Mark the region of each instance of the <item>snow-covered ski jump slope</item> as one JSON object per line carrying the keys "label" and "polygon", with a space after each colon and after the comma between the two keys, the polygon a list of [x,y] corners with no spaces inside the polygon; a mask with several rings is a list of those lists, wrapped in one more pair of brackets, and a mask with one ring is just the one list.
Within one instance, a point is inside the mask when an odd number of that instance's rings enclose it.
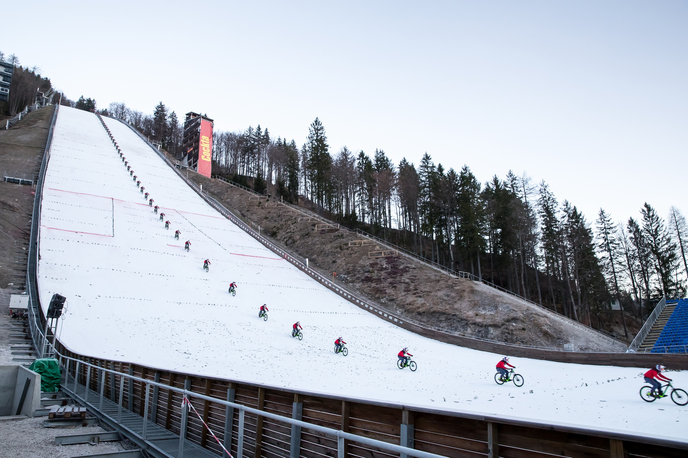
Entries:
{"label": "snow-covered ski jump slope", "polygon": [[[418,336],[379,319],[342,299],[273,253],[204,203],[134,132],[116,120],[105,119],[129,163],[171,225],[169,231],[147,204],[95,114],[62,107],[58,116],[43,194],[40,239],[39,284],[41,302],[46,308],[54,292],[67,296],[68,306],[57,335],[68,348],[83,355],[132,362],[157,368],[307,391],[441,409],[509,417],[671,439],[688,442],[688,407],[675,406],[668,397],[648,405],[638,395],[646,368],[599,367],[523,359],[511,359],[526,381],[520,389],[511,384],[499,386],[492,380],[500,355],[461,348]],[[406,345],[419,365],[416,373],[396,368],[397,352]],[[349,357],[333,354],[333,341],[341,335],[348,344]],[[304,328],[303,342],[290,337],[291,325],[299,319]],[[677,387],[688,388],[686,373],[668,372]],[[271,309],[267,323],[257,316],[259,306],[264,303]],[[230,281],[238,282],[238,294],[232,298],[227,291]],[[212,262],[208,274],[201,267],[206,257]],[[183,241],[191,240],[191,251],[186,253]],[[183,234],[178,242],[173,235],[177,228]]]}

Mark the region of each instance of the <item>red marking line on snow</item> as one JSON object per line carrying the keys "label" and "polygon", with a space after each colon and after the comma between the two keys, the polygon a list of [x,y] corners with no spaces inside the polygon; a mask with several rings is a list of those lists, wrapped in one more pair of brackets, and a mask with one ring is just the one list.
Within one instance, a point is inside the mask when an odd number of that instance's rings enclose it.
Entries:
{"label": "red marking line on snow", "polygon": [[223,216],[217,216],[202,214],[191,212],[186,211],[176,210],[177,212],[182,213],[189,214],[206,217],[218,219],[227,219]]}
{"label": "red marking line on snow", "polygon": [[277,260],[283,260],[283,258],[277,258],[261,256],[253,255],[249,255],[237,253],[230,253],[228,254],[234,255],[248,257],[260,258],[264,259]]}
{"label": "red marking line on snow", "polygon": [[108,199],[113,199],[118,201],[125,202],[124,200],[119,199],[111,197],[104,196],[86,193],[82,193],[78,192],[59,189],[53,188],[48,188],[48,189],[59,192],[71,193],[72,194],[83,195],[101,198]]}
{"label": "red marking line on snow", "polygon": [[76,233],[81,234],[91,235],[107,237],[113,237],[113,235],[104,234],[100,234],[87,232],[70,230],[52,227],[42,225],[42,227],[49,229],[68,232]]}
{"label": "red marking line on snow", "polygon": [[182,247],[181,245],[177,245],[167,244],[169,246],[173,247],[177,247],[181,248]]}

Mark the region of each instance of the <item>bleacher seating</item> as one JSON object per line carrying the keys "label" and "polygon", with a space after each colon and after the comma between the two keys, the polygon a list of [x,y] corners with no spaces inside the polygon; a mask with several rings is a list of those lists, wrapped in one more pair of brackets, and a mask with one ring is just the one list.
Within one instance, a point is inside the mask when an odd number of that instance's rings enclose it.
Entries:
{"label": "bleacher seating", "polygon": [[688,299],[680,299],[677,303],[675,308],[650,352],[654,353],[688,353]]}

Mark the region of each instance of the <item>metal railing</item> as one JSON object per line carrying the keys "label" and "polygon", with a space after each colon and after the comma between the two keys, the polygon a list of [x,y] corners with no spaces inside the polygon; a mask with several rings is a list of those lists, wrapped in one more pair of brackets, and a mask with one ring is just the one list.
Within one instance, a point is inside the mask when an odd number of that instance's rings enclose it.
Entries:
{"label": "metal railing", "polygon": [[659,316],[666,306],[667,304],[666,297],[663,297],[654,309],[634,339],[629,346],[627,352],[637,352],[640,346],[644,340]]}
{"label": "metal railing", "polygon": [[[330,435],[336,438],[338,451],[337,458],[347,457],[345,441],[355,442],[412,457],[425,458],[444,458],[444,456],[361,436],[346,432],[279,415],[218,398],[196,393],[189,390],[178,388],[162,383],[106,368],[57,353],[60,366],[65,368],[65,382],[61,385],[84,404],[116,423],[121,423],[122,418],[125,381],[142,383],[143,387],[141,398],[145,398],[142,433],[138,438],[148,442],[146,423],[149,419],[152,388],[167,390],[181,395],[183,399],[196,399],[200,401],[207,401],[238,410],[239,422],[236,433],[237,447],[237,456],[242,458],[245,436],[244,431],[247,425],[244,420],[246,412],[293,426]],[[119,390],[117,416],[112,416],[103,412],[103,404],[106,398],[105,394],[106,374],[119,379]],[[181,403],[182,414],[177,458],[183,458],[184,454],[189,411],[188,403]],[[79,375],[82,367],[88,368],[84,396],[78,395]],[[99,389],[94,400],[88,401],[91,382],[97,383]],[[72,366],[74,367],[74,377],[72,387],[68,382],[67,377]],[[224,447],[228,450],[232,440],[233,433],[224,438]],[[232,422],[232,418],[225,418],[226,422]],[[225,425],[226,430],[229,426],[231,432],[231,426]],[[91,379],[92,371],[95,377]]]}
{"label": "metal railing", "polygon": [[44,334],[39,294],[38,293],[37,276],[38,270],[39,236],[38,238],[41,217],[42,191],[45,179],[45,174],[50,158],[52,142],[56,120],[59,112],[59,105],[55,105],[55,107],[50,126],[38,177],[36,184],[31,224],[31,230],[28,256],[27,277],[26,285],[29,298],[29,324],[34,347],[41,357],[43,357],[44,349],[43,343],[47,341]]}

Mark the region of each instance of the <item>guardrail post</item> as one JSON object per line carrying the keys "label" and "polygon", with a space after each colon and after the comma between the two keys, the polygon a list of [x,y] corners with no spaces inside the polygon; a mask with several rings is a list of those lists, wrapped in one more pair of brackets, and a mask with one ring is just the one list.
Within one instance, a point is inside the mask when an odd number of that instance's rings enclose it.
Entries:
{"label": "guardrail post", "polygon": [[[341,425],[341,430],[344,432],[349,432],[349,420],[350,406],[347,401],[342,401]],[[341,443],[338,438],[338,457],[342,458],[346,456],[347,451],[348,447],[347,441],[343,438],[341,438]]]}
{"label": "guardrail post", "polygon": [[487,439],[488,451],[488,458],[499,458],[499,449],[498,428],[498,424],[490,422],[488,422],[487,425],[488,441]]}
{"label": "guardrail post", "polygon": [[[258,415],[256,422],[256,431],[255,458],[260,458],[261,454],[262,445],[263,421],[264,420],[262,415]],[[257,409],[262,411],[264,409],[265,389],[259,386],[258,391],[258,402]]]}
{"label": "guardrail post", "polygon": [[88,402],[88,397],[90,386],[91,367],[87,365],[86,366],[87,373],[86,380],[85,391],[84,398],[84,402]]}
{"label": "guardrail post", "polygon": [[74,379],[74,385],[73,390],[76,395],[78,382],[80,367],[80,362],[78,359],[76,362],[75,376]]}
{"label": "guardrail post", "polygon": [[99,406],[99,411],[101,411],[102,413],[103,407],[103,402],[105,387],[105,378],[106,374],[105,370],[101,367],[100,387]]}
{"label": "guardrail post", "polygon": [[143,418],[142,432],[142,436],[143,440],[147,440],[147,432],[148,414],[149,410],[150,392],[150,384],[146,382],[145,387],[145,404]]}
{"label": "guardrail post", "polygon": [[[132,412],[134,411],[134,380],[130,377],[128,380],[128,410]],[[130,363],[128,370],[128,374],[133,377],[134,371],[133,366]]]}
{"label": "guardrail post", "polygon": [[[188,413],[188,408],[186,403],[182,401],[181,412],[180,437],[178,458],[183,458],[184,450],[184,443],[187,429]],[[183,394],[183,400],[186,396],[186,390]]]}
{"label": "guardrail post", "polygon": [[[291,425],[290,452],[290,458],[299,458],[300,454],[301,427],[297,425]],[[300,398],[301,396],[298,394],[294,394],[294,400],[292,410],[292,419],[298,420],[302,420],[303,407],[303,403]]]}
{"label": "guardrail post", "polygon": [[[402,412],[402,422],[400,432],[400,445],[406,447],[410,448],[414,448],[414,417],[413,412],[403,409]],[[408,455],[404,453],[400,454],[400,458],[408,458]]]}
{"label": "guardrail post", "polygon": [[343,436],[342,436],[338,434],[337,437],[337,451],[338,449],[337,456],[339,458],[345,458],[346,456],[346,442]]}
{"label": "guardrail post", "polygon": [[[157,422],[157,414],[158,404],[159,392],[159,388],[156,384],[153,389],[152,402],[151,420],[155,425]],[[160,372],[156,370],[154,377],[154,381],[160,383]]]}
{"label": "guardrail post", "polygon": [[[230,451],[231,445],[232,431],[233,427],[233,423],[234,407],[230,406],[226,406],[225,420],[224,437],[223,444],[226,449]],[[229,402],[234,402],[236,393],[235,384],[231,383],[229,388],[227,390],[227,395],[226,400]]]}
{"label": "guardrail post", "polygon": [[113,402],[117,402],[116,393],[116,381],[115,372],[114,374],[115,369],[114,362],[110,362],[110,370],[112,371],[110,374],[110,398]]}
{"label": "guardrail post", "polygon": [[124,374],[121,374],[120,377],[119,397],[118,402],[118,422],[122,423],[121,422],[123,405],[124,389],[125,382],[124,378]]}
{"label": "guardrail post", "polygon": [[238,436],[237,449],[237,458],[243,458],[243,449],[244,431],[245,417],[245,413],[244,409],[240,409],[239,414]]}

